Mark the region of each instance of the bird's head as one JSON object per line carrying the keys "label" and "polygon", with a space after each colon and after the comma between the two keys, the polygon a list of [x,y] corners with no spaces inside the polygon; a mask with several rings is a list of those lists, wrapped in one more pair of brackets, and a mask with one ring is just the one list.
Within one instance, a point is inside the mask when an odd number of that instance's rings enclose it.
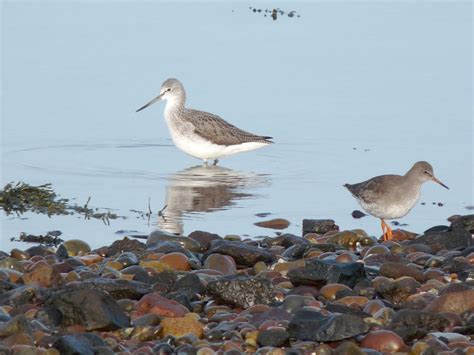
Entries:
{"label": "bird's head", "polygon": [[430,180],[431,180],[439,184],[447,189],[449,189],[446,185],[436,178],[434,174],[433,167],[428,162],[424,161],[418,161],[420,162],[416,162],[410,170],[409,173],[410,174],[416,177],[419,181],[424,182]]}
{"label": "bird's head", "polygon": [[161,100],[176,101],[182,101],[184,104],[185,95],[185,91],[183,86],[179,80],[171,78],[164,81],[161,86],[159,95],[146,104],[139,108],[136,112],[138,112],[144,109]]}

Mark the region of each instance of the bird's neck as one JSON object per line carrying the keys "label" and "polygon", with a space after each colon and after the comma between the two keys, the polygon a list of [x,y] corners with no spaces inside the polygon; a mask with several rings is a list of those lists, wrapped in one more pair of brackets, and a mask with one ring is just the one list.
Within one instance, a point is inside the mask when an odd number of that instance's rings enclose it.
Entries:
{"label": "bird's neck", "polygon": [[418,174],[416,174],[414,170],[410,169],[405,175],[405,183],[410,186],[412,186],[415,188],[420,189],[422,184],[423,184],[424,180],[420,179]]}
{"label": "bird's neck", "polygon": [[165,115],[166,119],[172,119],[172,117],[179,115],[179,113],[183,111],[185,107],[184,105],[185,103],[185,97],[174,97],[176,98],[172,98],[168,99],[166,104],[165,111]]}

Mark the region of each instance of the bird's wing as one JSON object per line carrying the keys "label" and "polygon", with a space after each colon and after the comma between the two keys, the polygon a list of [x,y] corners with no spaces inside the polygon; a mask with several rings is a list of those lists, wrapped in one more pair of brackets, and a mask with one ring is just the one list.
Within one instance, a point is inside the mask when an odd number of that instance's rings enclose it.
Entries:
{"label": "bird's wing", "polygon": [[242,130],[227,122],[218,116],[202,111],[187,109],[185,116],[184,114],[185,119],[193,125],[195,133],[216,144],[229,146],[249,142],[272,143],[270,140],[272,137],[256,135]]}
{"label": "bird's wing", "polygon": [[393,192],[391,188],[392,185],[384,183],[387,179],[400,178],[400,176],[394,175],[382,175],[384,176],[379,176],[360,183],[352,184],[348,184],[344,185],[352,194],[353,196],[366,202],[370,202],[376,199],[380,198]]}

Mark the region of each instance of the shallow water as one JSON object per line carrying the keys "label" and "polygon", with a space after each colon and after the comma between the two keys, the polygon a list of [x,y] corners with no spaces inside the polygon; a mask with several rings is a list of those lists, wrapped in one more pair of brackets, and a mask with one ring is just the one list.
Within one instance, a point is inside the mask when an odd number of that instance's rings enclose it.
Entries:
{"label": "shallow water", "polygon": [[[282,10],[296,10],[302,17],[280,17],[275,21],[249,11],[250,3],[77,2],[70,4],[51,2],[38,4],[3,1],[2,140],[2,184],[19,180],[34,184],[52,183],[58,193],[83,205],[91,195],[91,206],[110,209],[129,218],[111,221],[110,227],[97,220],[85,221],[79,216],[46,217],[27,213],[20,218],[1,215],[1,246],[4,251],[19,244],[8,241],[22,232],[37,234],[56,229],[63,231],[63,238],[81,238],[98,247],[121,237],[114,232],[131,229],[145,234],[157,227],[186,234],[198,229],[224,234],[257,236],[275,233],[252,225],[261,219],[256,213],[271,213],[267,218],[284,217],[292,222],[287,231],[300,234],[302,218],[333,218],[343,228],[363,228],[373,234],[380,234],[379,223],[375,218],[352,219],[351,212],[359,207],[342,185],[385,173],[403,173],[417,160],[431,161],[438,177],[452,189],[448,191],[435,184],[425,184],[419,204],[401,222],[409,224],[406,228],[419,232],[431,226],[446,223],[445,218],[453,214],[465,214],[473,203],[472,53],[472,5],[468,3],[360,2],[277,3]],[[187,89],[189,107],[210,111],[249,131],[275,137],[275,145],[221,160],[219,167],[205,167],[173,146],[163,119],[163,103],[155,105],[138,114],[133,111],[158,93],[161,82],[168,77],[178,77]],[[149,221],[131,210],[147,211],[149,202],[154,215]],[[259,8],[272,8],[273,4],[260,3]],[[167,204],[163,218],[156,213]],[[432,202],[443,202],[442,208]]]}

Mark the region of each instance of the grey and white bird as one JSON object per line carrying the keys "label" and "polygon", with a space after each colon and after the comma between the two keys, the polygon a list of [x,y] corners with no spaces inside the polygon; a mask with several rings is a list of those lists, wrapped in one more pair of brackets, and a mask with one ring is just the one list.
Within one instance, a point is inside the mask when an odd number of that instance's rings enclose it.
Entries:
{"label": "grey and white bird", "polygon": [[383,175],[375,177],[360,183],[344,185],[357,200],[363,209],[372,216],[380,218],[381,222],[384,240],[392,239],[392,230],[384,220],[400,218],[406,215],[415,205],[421,194],[421,187],[423,183],[429,180],[436,182],[447,189],[450,189],[434,176],[433,168],[427,161],[420,161],[415,163],[409,171],[404,175]]}
{"label": "grey and white bird", "polygon": [[159,95],[137,110],[138,112],[161,100],[167,101],[164,113],[165,119],[173,141],[176,146],[186,153],[196,158],[202,159],[206,164],[208,160],[213,160],[215,166],[219,158],[246,151],[250,151],[256,149],[266,146],[272,143],[272,137],[256,135],[240,129],[229,123],[220,117],[210,113],[187,108],[185,107],[186,93],[183,85],[179,80],[172,78],[164,81],[161,87]]}

